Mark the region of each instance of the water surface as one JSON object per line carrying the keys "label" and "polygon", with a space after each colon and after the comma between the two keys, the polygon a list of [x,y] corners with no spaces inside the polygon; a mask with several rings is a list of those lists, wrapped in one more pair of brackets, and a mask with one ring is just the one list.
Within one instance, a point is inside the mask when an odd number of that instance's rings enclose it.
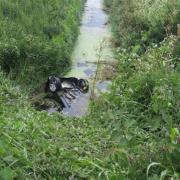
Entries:
{"label": "water surface", "polygon": [[[96,70],[96,63],[98,59],[99,54],[102,61],[112,61],[113,57],[109,42],[110,42],[111,35],[109,26],[107,24],[108,19],[106,14],[103,10],[103,0],[87,0],[84,13],[81,24],[79,37],[78,38],[72,56],[72,69],[67,75],[67,77],[73,76],[73,77],[89,79],[90,84]],[[82,116],[88,113],[88,109],[89,99],[90,93],[84,95],[80,94],[72,103],[71,101],[71,108],[67,107],[63,109],[63,113],[72,116]],[[97,88],[103,91],[107,88],[107,82],[101,82],[97,84]],[[102,47],[102,51],[99,51],[100,47]]]}

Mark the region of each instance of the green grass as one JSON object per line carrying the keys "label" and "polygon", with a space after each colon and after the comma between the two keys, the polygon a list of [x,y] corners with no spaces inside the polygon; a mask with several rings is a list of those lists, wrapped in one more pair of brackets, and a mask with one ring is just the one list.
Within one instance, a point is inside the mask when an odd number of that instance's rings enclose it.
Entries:
{"label": "green grass", "polygon": [[101,101],[94,103],[92,107],[92,111],[95,117],[101,117],[101,122],[111,133],[111,140],[115,140],[116,148],[113,158],[110,158],[110,162],[114,165],[114,178],[134,179],[178,179],[180,176],[180,158],[180,125],[180,70],[179,41],[177,25],[179,22],[179,1],[157,1],[142,0],[130,1],[113,0],[115,1],[106,0],[105,3],[110,13],[110,20],[114,36],[115,56],[118,61],[117,74],[113,81],[111,93],[102,97]]}
{"label": "green grass", "polygon": [[108,141],[110,137],[106,129],[103,128],[98,121],[90,118],[64,118],[59,115],[49,115],[45,112],[38,112],[33,109],[28,102],[26,97],[22,91],[20,91],[18,87],[13,85],[1,72],[0,77],[1,81],[0,86],[0,145],[0,175],[1,179],[10,179],[14,178],[21,179],[25,179],[60,178],[65,179],[69,177],[73,177],[79,179],[97,177],[100,172],[104,177],[103,166],[101,169],[101,165],[96,165],[96,161],[101,164],[108,148],[110,144]]}
{"label": "green grass", "polygon": [[180,73],[178,69],[174,68],[174,64],[173,60],[179,60],[174,55],[172,50],[177,41],[179,42],[176,37],[170,37],[161,43],[161,47],[150,48],[146,53],[140,56],[133,53],[131,54],[126,51],[119,50],[116,57],[119,59],[118,72],[118,76],[114,79],[111,93],[104,96],[99,100],[93,104],[91,113],[94,114],[95,118],[102,117],[98,120],[111,132],[111,139],[117,146],[113,158],[109,161],[115,166],[114,171],[117,178],[121,175],[129,179],[146,179],[147,173],[147,166],[151,167],[148,174],[148,179],[163,179],[172,177],[174,179],[178,179],[179,175],[180,159],[180,143],[179,139],[180,135],[179,127],[180,107]]}
{"label": "green grass", "polygon": [[28,86],[34,86],[46,79],[44,78],[51,74],[63,74],[69,70],[71,63],[70,58],[73,47],[79,31],[79,26],[84,4],[85,0],[79,0],[75,1],[71,0],[60,0],[62,1],[54,0],[49,1],[47,0],[29,0],[25,2],[10,0],[2,0],[0,3],[0,23],[1,27],[0,32],[0,62],[2,69],[21,84]]}
{"label": "green grass", "polygon": [[180,22],[180,0],[174,0],[170,1],[166,0],[154,0],[156,1],[148,0],[126,0],[128,1],[116,0],[111,1],[109,0],[105,0],[105,4],[110,8],[110,19],[112,26],[112,31],[114,35],[114,45],[123,47],[130,51],[132,50],[136,53],[140,54],[146,51],[147,48],[153,43],[157,44],[162,41],[168,35],[172,34],[176,35],[177,31],[177,26]]}
{"label": "green grass", "polygon": [[[148,179],[171,178],[178,179],[179,175],[179,118],[179,91],[180,87],[179,74],[169,69],[169,63],[165,64],[166,70],[164,72],[164,65],[158,66],[159,72],[154,69],[157,64],[156,59],[160,57],[166,60],[166,56],[170,57],[174,55],[171,52],[172,44],[176,44],[176,39],[172,38],[165,41],[160,48],[155,47],[138,60],[132,58],[132,62],[127,62],[127,53],[121,54],[121,61],[119,65],[119,75],[114,81],[111,94],[104,95],[96,102],[91,105],[91,114],[84,118],[63,118],[59,114],[49,115],[45,112],[39,112],[34,110],[28,102],[28,98],[24,92],[16,85],[15,85],[0,72],[1,83],[0,84],[0,133],[1,137],[0,144],[0,177],[3,179],[10,179],[14,178],[23,179],[33,179],[54,178],[66,179],[70,177],[80,179],[115,179],[146,179],[148,169]],[[152,96],[148,100],[143,97],[147,96],[151,86],[153,86],[153,91]],[[150,73],[146,72],[151,64]],[[128,66],[127,63],[134,64]],[[145,59],[150,61],[143,61]]]}
{"label": "green grass", "polygon": [[[75,1],[63,1],[61,5],[58,1],[49,1],[42,6],[45,1],[34,1],[16,6],[14,1],[1,1],[1,9],[5,10],[1,23],[5,25],[0,31],[5,34],[1,37],[0,52],[1,66],[5,72],[10,65],[9,79],[4,73],[0,72],[0,179],[105,179],[109,180],[140,179],[154,180],[159,179],[171,179],[175,180],[180,178],[180,104],[180,44],[176,28],[179,21],[179,1],[162,1],[138,0],[134,1],[106,0],[114,36],[114,46],[115,56],[118,61],[117,74],[112,83],[111,92],[103,95],[96,101],[92,101],[89,115],[82,118],[73,118],[63,117],[58,114],[50,115],[43,111],[39,112],[32,108],[29,102],[29,96],[26,89],[30,87],[29,83],[36,84],[34,77],[40,78],[51,72],[65,71],[49,64],[49,57],[69,57],[65,55],[73,45],[70,36],[74,37],[71,16],[76,17],[73,12],[83,12],[73,9],[80,7]],[[48,25],[51,21],[47,18],[48,8],[57,8],[52,14],[59,17],[69,8],[69,16],[63,17],[64,22],[58,21],[63,28],[62,32],[55,36],[56,30],[50,27],[50,34],[41,30],[45,23],[40,23],[43,17]],[[12,33],[14,38],[22,28],[26,37],[14,39],[8,38]],[[31,20],[37,18],[37,24],[31,29]],[[33,11],[30,17],[21,14],[31,10]],[[175,8],[172,15],[167,16],[167,12],[171,12],[172,8]],[[43,8],[37,17],[35,11]],[[41,67],[42,61],[47,58],[47,62]],[[40,68],[44,71],[48,67],[45,73],[36,70]],[[64,62],[65,58],[56,59],[58,64],[60,59]],[[60,41],[60,46],[57,51],[56,47]],[[168,24],[172,29],[166,29]],[[11,81],[13,76],[17,81]],[[56,18],[51,22],[55,24]],[[16,7],[22,9],[17,11]],[[19,78],[19,85],[16,83]],[[70,6],[75,4],[79,6]]]}

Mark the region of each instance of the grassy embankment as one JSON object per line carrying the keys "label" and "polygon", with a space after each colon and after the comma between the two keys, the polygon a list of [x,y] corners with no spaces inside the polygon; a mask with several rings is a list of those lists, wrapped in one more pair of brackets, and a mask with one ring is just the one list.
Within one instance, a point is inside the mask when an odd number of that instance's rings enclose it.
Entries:
{"label": "grassy embankment", "polygon": [[[124,1],[116,0],[112,1],[105,0],[109,3],[110,18],[114,35],[114,44],[116,47],[116,58],[120,61],[117,69],[119,74],[114,80],[111,94],[104,95],[98,103],[94,103],[92,107],[92,112],[89,117],[78,119],[73,119],[63,118],[58,115],[49,116],[44,112],[38,112],[32,109],[29,104],[26,97],[19,87],[14,85],[0,72],[0,137],[0,177],[6,179],[14,177],[18,179],[66,178],[89,179],[123,179],[149,179],[171,178],[178,179],[180,168],[179,150],[180,136],[179,132],[180,102],[180,72],[179,61],[180,43],[177,37],[177,25],[180,18],[179,7],[179,1],[166,1],[134,0]],[[11,68],[10,74],[16,74],[15,68]]]}
{"label": "grassy embankment", "polygon": [[54,0],[50,1],[46,0],[27,1],[1,0],[0,5],[0,27],[1,25],[0,34],[0,63],[3,70],[12,78],[22,84],[31,88],[44,80],[50,74],[64,74],[69,68],[71,63],[70,60],[71,52],[78,34],[80,21],[82,15],[82,11],[85,0],[79,0],[75,1],[69,0],[61,0],[63,1]]}
{"label": "grassy embankment", "polygon": [[110,14],[110,20],[114,37],[115,53],[119,63],[117,68],[118,74],[113,82],[112,92],[102,99],[100,104],[96,103],[93,109],[95,117],[101,117],[101,121],[104,125],[112,134],[111,138],[116,142],[117,147],[114,151],[114,156],[111,160],[113,166],[111,166],[117,179],[121,177],[132,179],[166,179],[170,178],[177,179],[180,177],[180,99],[180,21],[180,1],[176,0],[169,1],[167,0],[159,1],[161,0],[130,0],[126,1],[118,0],[104,0],[107,6]]}

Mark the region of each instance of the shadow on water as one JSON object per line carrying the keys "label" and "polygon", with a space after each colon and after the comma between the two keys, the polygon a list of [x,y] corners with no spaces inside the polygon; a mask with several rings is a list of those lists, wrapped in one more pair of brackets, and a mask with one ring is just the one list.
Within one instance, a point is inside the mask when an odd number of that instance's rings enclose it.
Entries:
{"label": "shadow on water", "polygon": [[[67,77],[74,77],[87,79],[90,83],[91,87],[92,79],[95,74],[97,66],[96,63],[98,60],[97,54],[98,54],[97,50],[103,41],[106,42],[101,53],[101,60],[108,62],[113,60],[112,52],[109,44],[111,36],[110,29],[107,23],[107,16],[103,9],[103,0],[87,0],[84,13],[82,20],[80,29],[80,33],[73,52],[72,57],[72,67],[71,71],[67,75]],[[71,116],[85,116],[88,112],[88,107],[90,95],[90,91],[89,93],[85,94],[80,93],[75,99],[68,103],[72,105],[64,107],[62,113]],[[109,82],[104,81],[104,82],[97,83],[96,87],[98,90],[103,92],[107,90]],[[51,113],[55,111],[56,113],[56,109],[50,107],[49,112]]]}

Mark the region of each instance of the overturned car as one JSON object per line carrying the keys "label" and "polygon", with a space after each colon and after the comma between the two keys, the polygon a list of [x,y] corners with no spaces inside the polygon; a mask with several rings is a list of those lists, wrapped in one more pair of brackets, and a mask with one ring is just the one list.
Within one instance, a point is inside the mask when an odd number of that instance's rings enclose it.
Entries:
{"label": "overturned car", "polygon": [[80,79],[73,77],[62,77],[54,75],[53,76],[49,76],[45,85],[45,92],[47,93],[51,93],[55,98],[55,99],[59,101],[60,100],[62,107],[70,107],[70,104],[73,99],[77,99],[75,98],[81,93],[85,94],[86,93],[89,91],[89,85],[88,81],[84,79]]}

